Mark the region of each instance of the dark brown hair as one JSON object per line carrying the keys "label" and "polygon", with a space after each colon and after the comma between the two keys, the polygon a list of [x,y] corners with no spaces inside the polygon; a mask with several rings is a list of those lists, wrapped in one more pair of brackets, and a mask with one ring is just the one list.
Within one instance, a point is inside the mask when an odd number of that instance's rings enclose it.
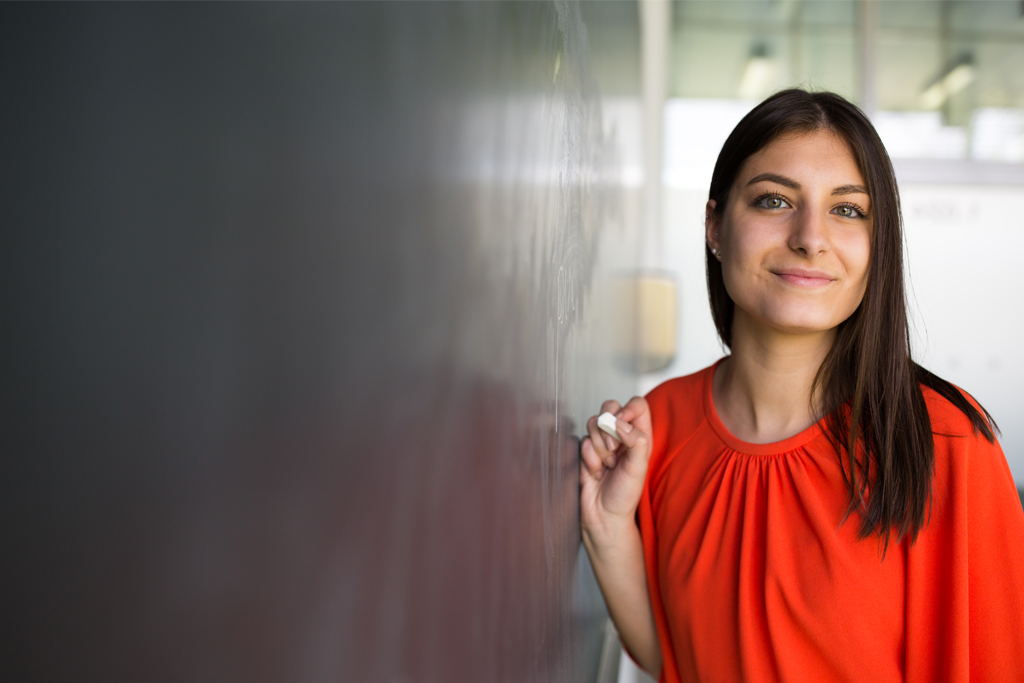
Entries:
{"label": "dark brown hair", "polygon": [[[898,190],[891,161],[872,124],[856,106],[834,93],[789,89],[771,96],[746,115],[727,138],[716,163],[709,192],[719,218],[723,215],[732,185],[745,160],[783,134],[829,130],[846,141],[867,184],[874,222],[866,291],[860,305],[850,317],[838,326],[836,340],[815,377],[812,393],[836,449],[850,496],[847,516],[859,508],[862,513],[861,538],[877,531],[885,549],[894,530],[898,541],[908,536],[913,541],[927,520],[935,458],[933,432],[920,385],[929,386],[964,413],[987,440],[994,441],[996,425],[985,408],[977,409],[962,391],[912,361],[907,317],[902,254],[902,219]],[[710,303],[717,330],[724,344],[731,347],[734,304],[726,289],[720,263],[706,247],[706,264]]]}

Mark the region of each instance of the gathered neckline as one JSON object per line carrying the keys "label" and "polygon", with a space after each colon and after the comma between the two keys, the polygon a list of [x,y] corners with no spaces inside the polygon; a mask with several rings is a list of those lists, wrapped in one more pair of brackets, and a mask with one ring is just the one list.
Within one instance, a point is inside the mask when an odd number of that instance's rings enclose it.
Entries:
{"label": "gathered neckline", "polygon": [[752,455],[781,455],[799,448],[819,436],[823,431],[822,425],[824,418],[799,433],[780,441],[768,443],[754,443],[745,441],[733,435],[721,420],[714,405],[713,394],[713,379],[716,368],[729,356],[717,360],[705,373],[703,390],[704,398],[704,410],[706,419],[719,438],[730,448],[741,453]]}

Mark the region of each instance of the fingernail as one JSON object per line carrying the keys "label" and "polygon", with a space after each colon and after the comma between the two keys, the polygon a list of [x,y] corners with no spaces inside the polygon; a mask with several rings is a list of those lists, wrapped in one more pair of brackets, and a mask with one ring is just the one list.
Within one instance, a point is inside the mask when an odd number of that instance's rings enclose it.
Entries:
{"label": "fingernail", "polygon": [[632,426],[627,422],[623,420],[619,419],[617,422],[617,429],[622,433],[628,433],[632,431]]}
{"label": "fingernail", "polygon": [[623,410],[621,409],[615,413],[615,416],[618,418],[622,416],[623,414]]}
{"label": "fingernail", "polygon": [[608,450],[613,451],[617,448],[612,437],[605,435],[604,438],[605,445]]}

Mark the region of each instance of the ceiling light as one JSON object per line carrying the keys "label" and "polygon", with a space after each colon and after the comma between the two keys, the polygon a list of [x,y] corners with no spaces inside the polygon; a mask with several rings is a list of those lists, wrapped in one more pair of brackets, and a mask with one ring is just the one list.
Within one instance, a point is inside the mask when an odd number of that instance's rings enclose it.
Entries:
{"label": "ceiling light", "polygon": [[975,79],[976,74],[971,55],[964,54],[959,57],[936,78],[929,85],[922,93],[920,97],[920,104],[925,109],[937,109],[949,98],[962,90]]}
{"label": "ceiling light", "polygon": [[741,99],[754,100],[760,99],[769,92],[775,82],[776,66],[775,60],[768,58],[766,48],[762,45],[758,45],[753,51],[744,68],[739,87],[738,94]]}

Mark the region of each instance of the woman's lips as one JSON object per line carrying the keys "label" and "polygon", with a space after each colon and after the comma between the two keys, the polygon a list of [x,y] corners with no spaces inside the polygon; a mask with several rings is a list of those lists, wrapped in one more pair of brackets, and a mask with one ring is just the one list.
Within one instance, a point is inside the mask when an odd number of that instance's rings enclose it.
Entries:
{"label": "woman's lips", "polygon": [[802,287],[819,287],[827,285],[834,280],[826,274],[816,271],[793,270],[775,271],[775,275],[790,284]]}

